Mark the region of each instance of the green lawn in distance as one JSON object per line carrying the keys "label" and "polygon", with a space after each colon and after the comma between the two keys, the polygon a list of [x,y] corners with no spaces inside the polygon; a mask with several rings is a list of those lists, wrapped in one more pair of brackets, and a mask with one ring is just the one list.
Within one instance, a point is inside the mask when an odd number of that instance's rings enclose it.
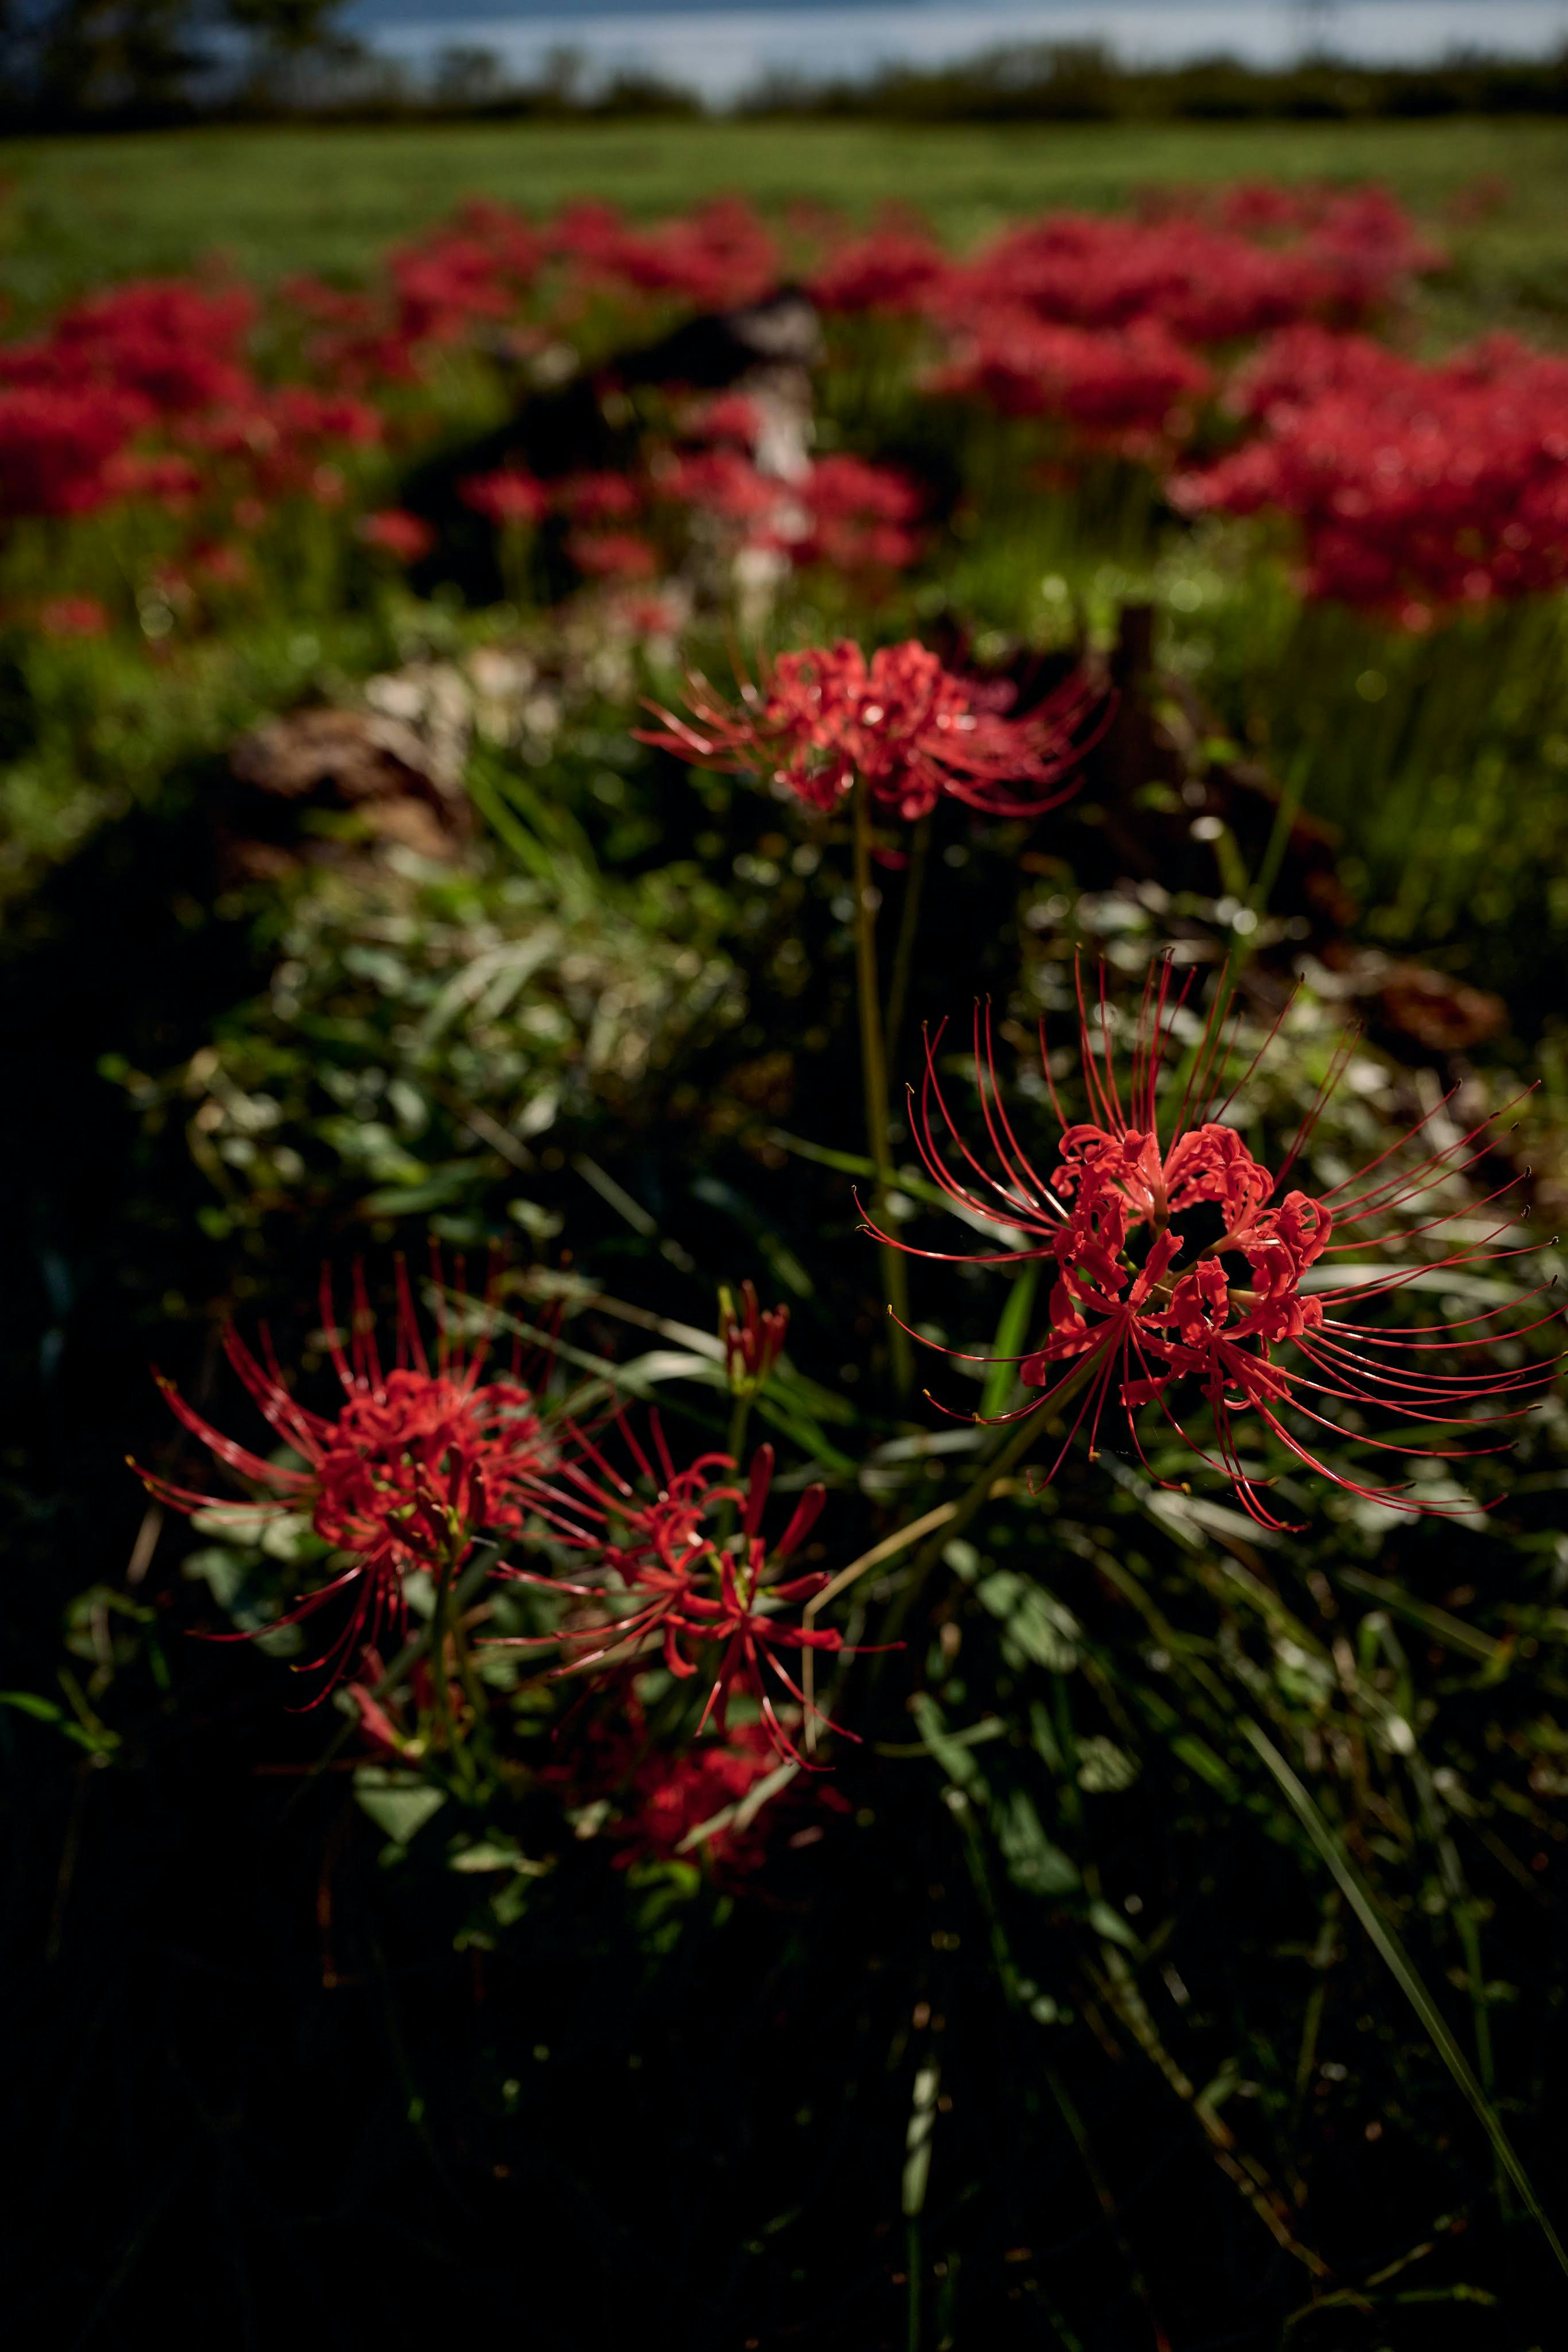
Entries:
{"label": "green lawn in distance", "polygon": [[432,221],[465,195],[482,192],[538,212],[572,198],[602,197],[642,215],[662,214],[722,192],[741,191],[769,206],[805,197],[866,215],[892,199],[918,205],[948,240],[965,245],[1014,215],[1054,205],[1121,206],[1144,186],[1249,177],[1381,179],[1421,215],[1437,219],[1460,188],[1494,174],[1509,183],[1510,199],[1493,218],[1448,228],[1458,270],[1437,302],[1455,330],[1518,312],[1522,322],[1568,318],[1568,138],[1556,121],[1462,120],[1422,124],[898,126],[885,123],[684,121],[214,128],[141,135],[8,142],[0,146],[0,286],[19,319],[104,278],[182,268],[214,252],[262,280],[298,268],[354,275],[391,241]]}

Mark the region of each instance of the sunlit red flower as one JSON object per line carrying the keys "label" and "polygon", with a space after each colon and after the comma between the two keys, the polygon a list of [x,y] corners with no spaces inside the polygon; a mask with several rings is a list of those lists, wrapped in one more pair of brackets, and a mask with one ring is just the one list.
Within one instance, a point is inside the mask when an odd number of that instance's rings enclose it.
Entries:
{"label": "sunlit red flower", "polygon": [[852,312],[875,310],[892,313],[927,311],[943,289],[954,266],[925,231],[892,221],[881,225],[867,236],[841,244],[808,280],[807,291],[824,310]]}
{"label": "sunlit red flower", "polygon": [[1072,679],[1032,710],[1011,717],[996,692],[948,673],[936,655],[914,641],[876,650],[869,663],[858,645],[844,639],[833,646],[780,655],[759,685],[743,684],[739,707],[723,702],[699,677],[688,681],[688,717],[650,704],[664,726],[640,738],[710,766],[737,771],[763,771],[817,810],[832,810],[862,779],[877,803],[906,818],[919,818],[946,796],[995,816],[1032,816],[1062,802],[1073,787],[1064,780],[1080,757],[1092,698],[1083,684]]}
{"label": "sunlit red flower", "polygon": [[256,314],[255,298],[240,286],[214,290],[184,279],[135,281],[86,297],[58,313],[46,335],[0,349],[0,381],[78,391],[92,386],[139,399],[145,414],[182,415],[245,397],[250,380],[242,357],[243,341]]}
{"label": "sunlit red flower", "polygon": [[159,1382],[178,1421],[254,1494],[247,1502],[210,1496],[139,1468],[148,1490],[171,1507],[248,1528],[261,1519],[304,1516],[336,1554],[325,1580],[281,1622],[303,1620],[340,1594],[350,1601],[347,1624],[314,1665],[329,1668],[329,1687],[391,1626],[406,1635],[405,1579],[413,1570],[455,1572],[482,1533],[516,1537],[562,1453],[539,1400],[517,1371],[484,1379],[490,1350],[488,1338],[465,1336],[450,1308],[440,1313],[434,1353],[427,1350],[406,1278],[400,1267],[393,1366],[383,1368],[361,1274],[356,1269],[349,1332],[338,1331],[329,1282],[323,1277],[321,1310],[330,1357],[346,1401],[334,1414],[319,1414],[296,1401],[266,1339],[259,1360],[231,1328],[224,1336],[225,1352],[269,1427],[303,1466],[268,1459],[215,1429],[163,1379]]}
{"label": "sunlit red flower", "polygon": [[513,1569],[503,1571],[523,1582],[565,1595],[580,1604],[552,1635],[501,1640],[500,1647],[559,1647],[568,1653],[556,1675],[618,1670],[656,1659],[679,1681],[712,1675],[697,1735],[712,1724],[722,1732],[737,1695],[754,1703],[779,1754],[803,1762],[778,1707],[780,1691],[793,1707],[806,1708],[805,1696],[784,1659],[807,1648],[836,1654],[844,1644],[836,1628],[809,1629],[779,1613],[814,1597],[831,1580],[828,1571],[781,1574],[816,1522],[826,1494],[820,1485],[804,1490],[780,1535],[770,1542],[761,1530],[775,1465],[771,1446],[759,1447],[743,1486],[731,1456],[713,1452],[677,1470],[656,1416],[651,1416],[652,1454],[622,1417],[619,1427],[636,1470],[635,1482],[620,1472],[593,1441],[583,1439],[580,1457],[565,1465],[543,1519],[560,1542],[591,1556],[592,1580],[570,1580]]}
{"label": "sunlit red flower", "polygon": [[518,467],[506,467],[483,475],[465,478],[458,484],[459,496],[469,508],[501,528],[528,528],[538,523],[547,508],[547,496],[541,485],[529,474]]}
{"label": "sunlit red flower", "polygon": [[765,224],[742,199],[722,198],[647,230],[633,228],[612,207],[596,203],[569,206],[545,234],[553,250],[574,260],[586,278],[613,282],[643,292],[680,297],[703,309],[727,310],[758,299],[779,282],[779,264],[777,244]]}
{"label": "sunlit red flower", "polygon": [[434,543],[434,533],[431,526],[422,519],[403,509],[388,509],[362,516],[358,528],[360,538],[367,544],[382,550],[404,564],[413,564],[428,554]]}
{"label": "sunlit red flower", "polygon": [[[1421,1486],[1371,1483],[1321,1453],[1324,1436],[1409,1459],[1465,1459],[1493,1445],[1427,1443],[1443,1431],[1474,1438],[1516,1419],[1552,1374],[1552,1364],[1485,1362],[1486,1351],[1521,1328],[1506,1307],[1431,1326],[1389,1327],[1362,1318],[1365,1307],[1436,1269],[1462,1269],[1518,1253],[1448,1240],[1455,1182],[1485,1156],[1490,1121],[1462,1138],[1423,1149],[1419,1127],[1362,1172],[1314,1195],[1288,1184],[1312,1120],[1277,1173],[1261,1164],[1222,1115],[1238,1089],[1214,1102],[1226,1050],[1218,1022],[1211,1019],[1176,1101],[1163,1100],[1157,1081],[1171,1009],[1168,965],[1146,990],[1124,1097],[1104,1005],[1096,1032],[1081,1003],[1080,1038],[1088,1119],[1070,1122],[1045,1072],[1061,1130],[1055,1169],[1042,1177],[1019,1143],[997,1081],[988,1021],[976,1014],[976,1077],[992,1160],[989,1167],[965,1143],[945,1101],[931,1039],[915,1135],[928,1174],[958,1210],[1014,1230],[1016,1244],[966,1262],[1014,1268],[1037,1261],[1052,1273],[1042,1333],[1015,1362],[1019,1381],[1039,1394],[1006,1418],[1017,1421],[1077,1401],[1054,1470],[1081,1428],[1095,1447],[1107,1405],[1124,1409],[1135,1446],[1137,1410],[1153,1402],[1185,1438],[1177,1405],[1184,1390],[1208,1405],[1218,1460],[1248,1511],[1264,1526],[1283,1527],[1261,1489],[1268,1481],[1241,1459],[1242,1432],[1250,1414],[1299,1465],[1370,1503],[1434,1512],[1474,1507],[1423,1499]],[[1433,1239],[1437,1255],[1403,1268],[1364,1263],[1418,1235]],[[1406,1433],[1378,1436],[1356,1425],[1372,1414]],[[956,1167],[936,1138],[938,1121],[957,1147]],[[1398,1219],[1413,1210],[1427,1222],[1403,1231]],[[911,1250],[912,1255],[956,1262],[954,1253]],[[876,1237],[910,1249],[895,1233]]]}
{"label": "sunlit red flower", "polygon": [[1427,366],[1368,340],[1302,326],[1276,338],[1239,377],[1233,404],[1261,427],[1257,436],[1206,469],[1177,478],[1170,495],[1186,510],[1247,514],[1270,508],[1294,518],[1301,529],[1308,593],[1427,618],[1432,604],[1449,607],[1561,587],[1568,564],[1568,362],[1497,336]]}
{"label": "sunlit red flower", "polygon": [[955,356],[930,378],[933,390],[982,397],[1007,415],[1055,415],[1093,436],[1164,435],[1176,430],[1189,404],[1211,388],[1211,370],[1156,320],[1139,320],[1124,326],[1094,328],[1041,320],[1019,305],[991,303],[966,323],[956,336]]}
{"label": "sunlit red flower", "polygon": [[1155,324],[1184,343],[1226,343],[1311,319],[1355,323],[1386,302],[1406,276],[1438,258],[1385,192],[1368,188],[1335,200],[1318,192],[1309,212],[1295,206],[1295,236],[1281,239],[1280,208],[1270,205],[1268,220],[1213,226],[1188,204],[1156,218],[1056,212],[1009,229],[968,261],[952,267],[938,296],[941,312],[953,323],[976,323],[992,308],[1027,312],[1043,322],[1102,331]]}

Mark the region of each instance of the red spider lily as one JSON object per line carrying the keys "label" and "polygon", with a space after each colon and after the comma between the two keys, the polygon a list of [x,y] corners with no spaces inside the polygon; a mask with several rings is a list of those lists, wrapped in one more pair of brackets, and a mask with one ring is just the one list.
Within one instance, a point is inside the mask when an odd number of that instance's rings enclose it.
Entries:
{"label": "red spider lily", "polygon": [[[778,1767],[778,1754],[768,1731],[762,1724],[736,1724],[723,1741],[709,1741],[680,1757],[670,1757],[654,1750],[645,1754],[631,1770],[623,1814],[617,1830],[616,1867],[624,1868],[643,1858],[674,1859],[687,1835],[727,1809],[737,1805]],[[703,1842],[704,1859],[732,1873],[753,1870],[764,1860],[764,1832],[725,1828]]]}
{"label": "red spider lily", "polygon": [[46,601],[38,611],[38,625],[43,635],[53,639],[93,637],[105,634],[110,625],[110,613],[99,599],[82,595],[65,595]]}
{"label": "red spider lily", "polygon": [[742,683],[740,708],[727,704],[697,676],[687,684],[688,719],[650,703],[664,728],[641,732],[640,739],[711,766],[737,771],[764,769],[810,806],[826,812],[835,807],[862,778],[876,802],[907,818],[921,818],[945,796],[996,817],[1034,816],[1067,799],[1074,786],[1062,781],[1082,754],[1081,731],[1091,706],[1088,689],[1075,678],[1024,716],[1005,717],[983,689],[946,671],[937,656],[914,641],[876,650],[869,663],[858,645],[842,639],[835,646],[780,655],[758,686]]}
{"label": "red spider lily", "polygon": [[[780,1790],[753,1820],[737,1824],[732,1818],[692,1846],[686,1843],[693,1832],[737,1809],[779,1767],[778,1752],[762,1723],[735,1724],[723,1739],[710,1738],[681,1754],[669,1754],[651,1745],[636,1694],[629,1693],[612,1721],[598,1720],[566,1761],[545,1767],[540,1779],[559,1787],[575,1804],[608,1802],[612,1812],[602,1833],[615,1844],[614,1867],[622,1870],[644,1860],[672,1861],[685,1855],[729,1881],[752,1874],[764,1861],[770,1833],[800,1812],[807,1783]],[[850,1811],[848,1801],[821,1777],[809,1785],[814,1810]],[[822,1831],[812,1827],[806,1834],[814,1843]]]}
{"label": "red spider lily", "polygon": [[777,478],[762,473],[737,448],[720,446],[671,458],[656,479],[660,495],[702,510],[712,510],[733,521],[754,522],[775,514],[787,488]]}
{"label": "red spider lily", "polygon": [[[1485,1156],[1490,1122],[1407,1161],[1396,1143],[1365,1171],[1314,1196],[1285,1186],[1338,1067],[1279,1173],[1260,1165],[1239,1135],[1209,1102],[1226,1052],[1219,1014],[1211,1019],[1162,1135],[1158,1073],[1171,1008],[1169,966],[1145,989],[1125,1096],[1117,1078],[1103,1000],[1097,1042],[1080,995],[1080,1045],[1090,1118],[1070,1123],[1045,1071],[1061,1131],[1056,1169],[1043,1178],[1019,1146],[998,1086],[988,1016],[976,1015],[975,1057],[982,1115],[998,1173],[964,1144],[944,1098],[935,1060],[941,1033],[929,1041],[915,1138],[929,1174],[958,1211],[1013,1228],[1018,1245],[967,1262],[1016,1267],[1036,1261],[1054,1268],[1043,1337],[1016,1362],[1019,1381],[1040,1394],[1004,1420],[1016,1421],[1079,1400],[1052,1475],[1079,1428],[1087,1427],[1092,1455],[1105,1407],[1114,1397],[1129,1416],[1153,1401],[1188,1444],[1172,1402],[1182,1382],[1193,1383],[1212,1412],[1219,1464],[1260,1524],[1281,1528],[1239,1455],[1239,1418],[1252,1412],[1303,1466],[1366,1501],[1408,1510],[1470,1507],[1422,1501],[1418,1490],[1366,1483],[1322,1458],[1313,1432],[1349,1436],[1333,1407],[1431,1432],[1487,1429],[1513,1419],[1552,1375],[1553,1366],[1487,1367],[1480,1355],[1509,1330],[1497,1308],[1457,1322],[1393,1328],[1360,1320],[1359,1308],[1433,1270],[1468,1267],[1519,1254],[1468,1245],[1406,1270],[1358,1269],[1355,1260],[1401,1239],[1396,1212],[1436,1211],[1416,1232],[1438,1236],[1452,1217],[1433,1198]],[[1458,1459],[1496,1448],[1425,1445],[1354,1433],[1354,1443],[1409,1457]],[[936,1119],[946,1125],[962,1164],[955,1169],[936,1139]],[[1334,1256],[1351,1261],[1338,1284],[1322,1279]],[[959,1262],[953,1253],[914,1250],[913,1255]]]}
{"label": "red spider lily", "polygon": [[919,558],[923,535],[914,528],[924,502],[920,487],[897,468],[872,464],[852,455],[836,454],[816,461],[800,482],[790,486],[809,516],[809,530],[789,549],[797,562],[825,562],[842,571],[866,569],[904,569]]}
{"label": "red spider lily", "polygon": [[1261,421],[1260,436],[1206,470],[1178,478],[1171,494],[1186,510],[1249,513],[1270,507],[1296,518],[1302,530],[1308,593],[1391,608],[1416,627],[1429,620],[1429,604],[1455,605],[1558,588],[1568,575],[1568,362],[1498,336],[1427,367],[1363,339],[1299,327],[1266,349],[1238,383],[1237,405]]}
{"label": "red spider lily", "polygon": [[[341,477],[320,462],[326,451],[333,446],[369,447],[382,438],[382,421],[375,409],[358,398],[319,393],[308,386],[293,384],[256,391],[245,402],[190,421],[181,429],[187,445],[241,470],[254,489],[266,499],[303,494],[323,499],[323,476],[329,474],[340,495]],[[337,502],[327,488],[327,502]]]}
{"label": "red spider lily", "polygon": [[530,527],[538,523],[546,509],[547,495],[538,481],[518,467],[506,467],[485,475],[469,477],[458,483],[459,495],[467,506],[497,526],[504,528]]}
{"label": "red spider lily", "polygon": [[720,1337],[724,1344],[727,1381],[733,1394],[755,1394],[764,1384],[782,1354],[790,1314],[787,1305],[761,1311],[755,1286],[748,1278],[741,1284],[738,1307],[727,1288],[720,1288]]}
{"label": "red spider lily", "polygon": [[677,635],[689,616],[688,607],[678,594],[629,592],[614,601],[612,609],[626,628],[635,635],[650,638],[670,637]]}
{"label": "red spider lily", "polygon": [[244,549],[226,542],[200,544],[192,550],[189,560],[193,574],[205,587],[221,589],[240,587],[247,583],[253,576],[253,568],[249,557]]}
{"label": "red spider lily", "polygon": [[1211,226],[1189,209],[1166,219],[1132,219],[1068,213],[1049,215],[1009,230],[970,261],[952,268],[940,297],[943,312],[955,323],[971,323],[994,305],[1022,310],[1044,322],[1103,331],[1154,323],[1186,343],[1228,342],[1313,318],[1359,321],[1387,300],[1406,275],[1437,259],[1383,192],[1366,189],[1339,206],[1321,202],[1316,215],[1294,242],[1260,243],[1238,228]]}
{"label": "red spider lily", "polygon": [[0,515],[80,515],[99,509],[120,493],[113,467],[130,436],[145,421],[145,406],[132,396],[108,392],[29,385],[0,391]]}
{"label": "red spider lily", "polygon": [[588,527],[625,520],[638,513],[642,502],[637,486],[622,474],[603,470],[573,475],[555,487],[556,501],[576,524]]}
{"label": "red spider lily", "polygon": [[88,297],[57,314],[46,336],[0,350],[0,381],[81,391],[92,386],[139,398],[152,414],[180,415],[245,397],[251,381],[239,358],[240,346],[256,315],[255,299],[243,288],[214,291],[178,279],[134,282]]}
{"label": "red spider lily", "polygon": [[1019,305],[989,304],[959,331],[956,356],[931,377],[932,390],[957,394],[979,395],[1008,415],[1058,415],[1090,435],[1176,434],[1188,404],[1209,390],[1213,379],[1207,366],[1154,320],[1109,330],[1045,322]]}
{"label": "red spider lily", "polygon": [[397,305],[396,339],[406,346],[450,344],[459,340],[477,320],[503,320],[512,312],[536,268],[541,250],[514,215],[501,239],[487,232],[502,215],[499,206],[492,208],[486,221],[471,211],[460,228],[440,227],[421,244],[405,247],[391,257],[390,272]]}
{"label": "red spider lily", "polygon": [[417,562],[433,549],[435,535],[431,526],[422,519],[403,509],[390,509],[362,516],[358,527],[359,536],[365,544],[382,550],[404,565]]}
{"label": "red spider lily", "polygon": [[890,313],[926,313],[940,297],[954,265],[925,231],[889,220],[865,237],[841,244],[807,281],[808,294],[824,310],[849,312],[880,310]]}
{"label": "red spider lily", "polygon": [[162,1377],[159,1382],[176,1417],[224,1466],[260,1493],[243,1504],[192,1490],[132,1464],[151,1493],[181,1512],[205,1511],[235,1526],[302,1514],[341,1558],[327,1580],[280,1622],[298,1622],[344,1592],[353,1597],[347,1627],[310,1668],[326,1667],[329,1690],[390,1623],[406,1639],[405,1579],[412,1570],[454,1574],[482,1533],[517,1536],[549,1475],[560,1469],[560,1444],[536,1395],[517,1376],[481,1379],[490,1351],[487,1338],[465,1339],[443,1311],[433,1360],[425,1346],[406,1276],[399,1266],[394,1366],[383,1370],[361,1271],[356,1267],[348,1347],[337,1329],[329,1277],[323,1276],[320,1307],[331,1357],[346,1401],[334,1415],[317,1414],[294,1399],[265,1335],[259,1360],[231,1328],[224,1335],[225,1352],[271,1429],[303,1466],[267,1459],[214,1429]]}
{"label": "red spider lily", "polygon": [[106,479],[116,497],[150,499],[176,515],[189,509],[204,487],[198,468],[186,457],[172,454],[148,454],[133,452],[112,457],[106,471]]}
{"label": "red spider lily", "polygon": [[[776,1685],[795,1707],[807,1708],[804,1694],[782,1660],[790,1650],[841,1651],[842,1636],[834,1629],[808,1629],[779,1614],[814,1597],[831,1580],[826,1570],[779,1577],[815,1524],[826,1489],[813,1485],[802,1494],[781,1536],[770,1544],[760,1531],[775,1463],[771,1445],[759,1447],[744,1486],[734,1483],[738,1465],[727,1454],[706,1453],[685,1469],[676,1469],[656,1414],[650,1416],[654,1460],[622,1417],[620,1428],[643,1485],[656,1490],[646,1501],[591,1440],[581,1440],[581,1457],[565,1465],[543,1518],[561,1542],[592,1555],[600,1581],[577,1583],[511,1568],[501,1572],[583,1602],[583,1613],[550,1635],[500,1640],[500,1647],[561,1647],[574,1652],[552,1671],[558,1676],[631,1665],[652,1648],[676,1679],[690,1680],[717,1650],[698,1735],[712,1722],[722,1732],[737,1692],[754,1700],[776,1752],[803,1764],[775,1703]],[[738,1538],[727,1533],[738,1513]]]}
{"label": "red spider lily", "polygon": [[702,309],[724,310],[760,299],[779,280],[778,246],[762,222],[741,200],[725,197],[646,231],[631,228],[611,206],[590,203],[569,207],[546,234],[553,250],[574,260],[587,281],[615,282],[642,292],[682,297]]}
{"label": "red spider lily", "polygon": [[764,430],[763,415],[757,403],[743,394],[730,392],[694,404],[682,412],[679,419],[680,430],[690,438],[715,442],[732,441],[754,449]]}
{"label": "red spider lily", "polygon": [[569,533],[565,542],[565,552],[578,570],[589,577],[637,581],[654,577],[661,567],[658,552],[647,540],[630,532],[599,532],[580,530]]}

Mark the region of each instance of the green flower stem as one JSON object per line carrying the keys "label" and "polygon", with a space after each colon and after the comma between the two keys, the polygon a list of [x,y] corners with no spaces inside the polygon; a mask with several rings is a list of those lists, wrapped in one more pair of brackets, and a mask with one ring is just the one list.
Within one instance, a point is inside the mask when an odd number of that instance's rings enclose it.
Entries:
{"label": "green flower stem", "polygon": [[1060,1433],[1063,1411],[1089,1383],[1100,1365],[1100,1356],[1091,1353],[1061,1389],[1051,1409],[1038,1408],[1019,1422],[1001,1448],[978,1465],[970,1484],[952,1516],[928,1540],[913,1561],[907,1582],[890,1611],[883,1639],[894,1641],[925,1583],[947,1547],[963,1532],[991,1496],[995,1486],[1019,1466],[1042,1434]]}
{"label": "green flower stem", "polygon": [[[457,1548],[454,1542],[444,1558],[437,1579],[431,1644],[436,1696],[436,1714],[452,1767],[465,1788],[472,1789],[476,1781],[474,1750],[487,1751],[489,1743],[484,1690],[476,1672],[459,1613],[453,1605]],[[449,1644],[454,1670],[473,1714],[473,1742],[463,1740],[452,1708],[447,1654]]]}
{"label": "green flower stem", "polygon": [[885,1018],[885,1059],[889,1066],[896,1066],[899,1044],[907,1002],[933,828],[933,817],[928,814],[917,822],[914,835],[900,916],[900,924]]}
{"label": "green flower stem", "polygon": [[448,1759],[455,1769],[460,1769],[460,1747],[451,1701],[446,1653],[451,1617],[450,1600],[454,1566],[453,1552],[448,1549],[442,1561],[436,1581],[431,1649],[434,1687],[436,1717],[441,1729]]}
{"label": "green flower stem", "polygon": [[[877,1225],[885,1231],[892,1220],[888,1202],[895,1182],[891,1149],[887,1074],[876,952],[875,912],[871,867],[872,828],[869,789],[862,780],[853,792],[853,877],[858,995],[867,1143],[875,1171],[873,1213]],[[904,1254],[885,1240],[880,1245],[883,1283],[892,1315],[891,1353],[894,1391],[900,1402],[908,1398],[914,1380],[913,1349],[905,1328],[908,1320],[907,1269]]]}

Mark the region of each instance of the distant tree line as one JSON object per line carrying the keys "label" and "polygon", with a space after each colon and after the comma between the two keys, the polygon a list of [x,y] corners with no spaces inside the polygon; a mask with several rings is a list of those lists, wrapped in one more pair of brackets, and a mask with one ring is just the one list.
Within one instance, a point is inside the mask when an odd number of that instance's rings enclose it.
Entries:
{"label": "distant tree line", "polygon": [[1257,67],[1220,55],[1167,67],[1125,67],[1102,44],[1014,44],[946,67],[885,67],[871,82],[822,84],[778,77],[747,98],[749,113],[872,116],[913,121],[1124,121],[1332,120],[1568,112],[1568,48],[1551,58],[1513,60],[1474,51],[1433,65],[1371,67],[1318,55],[1280,67]]}
{"label": "distant tree line", "polygon": [[324,65],[349,62],[360,50],[337,26],[346,0],[0,0],[0,110],[9,128],[32,128],[157,121],[236,104],[284,110],[308,99]]}
{"label": "distant tree line", "polygon": [[[701,98],[649,74],[625,71],[596,80],[580,53],[560,49],[527,82],[511,79],[497,53],[479,45],[450,44],[422,76],[374,54],[341,29],[346,0],[0,0],[0,129],[114,128],[182,120],[308,113],[340,120],[454,119],[562,120],[704,113]],[[1431,65],[1369,67],[1316,54],[1281,67],[1255,67],[1222,55],[1169,67],[1126,67],[1099,43],[1005,46],[948,66],[889,66],[869,78],[828,81],[776,73],[738,100],[732,110],[748,118],[852,118],[911,121],[1321,121],[1568,113],[1568,50],[1539,60],[1504,58],[1475,50]]]}

